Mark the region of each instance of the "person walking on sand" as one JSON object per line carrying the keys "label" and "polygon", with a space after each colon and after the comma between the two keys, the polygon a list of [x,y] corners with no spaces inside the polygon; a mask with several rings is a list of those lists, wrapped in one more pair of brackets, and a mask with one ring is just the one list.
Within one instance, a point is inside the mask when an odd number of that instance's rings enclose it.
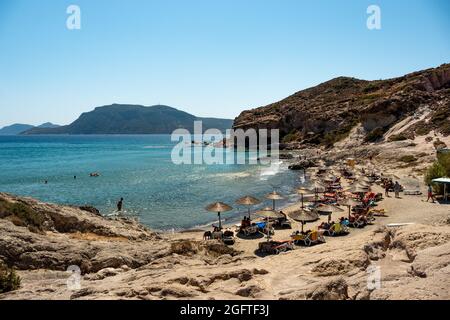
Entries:
{"label": "person walking on sand", "polygon": [[388,182],[386,181],[385,180],[384,186],[385,192],[385,196],[388,197],[389,197],[389,187],[390,187]]}
{"label": "person walking on sand", "polygon": [[435,203],[434,195],[433,194],[433,190],[431,184],[429,184],[428,187],[428,196],[426,202],[428,202],[431,198],[433,204],[434,203]]}
{"label": "person walking on sand", "polygon": [[119,202],[117,204],[117,211],[120,211],[118,212],[122,211],[123,203],[123,198],[120,198]]}
{"label": "person walking on sand", "polygon": [[396,181],[393,188],[395,193],[395,198],[399,198],[399,193],[401,189],[401,187],[399,183],[397,182],[399,181]]}

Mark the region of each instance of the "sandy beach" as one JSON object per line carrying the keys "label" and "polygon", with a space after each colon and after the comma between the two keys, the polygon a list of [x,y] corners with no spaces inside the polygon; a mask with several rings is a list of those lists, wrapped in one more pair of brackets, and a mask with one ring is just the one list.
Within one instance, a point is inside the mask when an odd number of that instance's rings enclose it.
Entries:
{"label": "sandy beach", "polygon": [[[216,240],[203,240],[203,230],[156,234],[131,221],[111,220],[105,225],[101,217],[55,205],[46,206],[46,211],[54,210],[68,218],[83,215],[83,224],[92,223],[95,227],[77,232],[48,231],[43,234],[33,235],[4,219],[0,220],[3,235],[0,247],[5,254],[16,254],[16,261],[22,281],[20,289],[0,295],[0,299],[449,299],[450,271],[450,204],[426,203],[424,196],[402,196],[397,200],[393,195],[380,201],[376,209],[385,209],[386,217],[377,217],[373,224],[361,229],[352,229],[349,235],[337,237],[326,237],[326,243],[310,247],[296,246],[294,250],[270,256],[261,256],[256,250],[264,238],[250,239],[237,238],[234,246],[225,246]],[[78,263],[85,264],[80,275],[80,288],[68,289],[66,267],[76,249]],[[299,224],[292,220],[292,229],[276,230],[273,239],[288,240],[292,232],[300,228]],[[373,269],[379,274],[379,285],[371,286]],[[309,230],[328,218],[322,215],[320,220],[306,225]],[[297,209],[302,204],[298,203],[282,210],[287,213]],[[65,243],[63,251],[54,247],[55,243]],[[373,192],[382,192],[381,187],[374,185]],[[45,205],[32,202],[30,206],[37,208]],[[406,224],[389,228],[388,224]],[[102,224],[105,230],[101,231],[96,224]],[[26,255],[25,251],[34,251],[34,255]]]}

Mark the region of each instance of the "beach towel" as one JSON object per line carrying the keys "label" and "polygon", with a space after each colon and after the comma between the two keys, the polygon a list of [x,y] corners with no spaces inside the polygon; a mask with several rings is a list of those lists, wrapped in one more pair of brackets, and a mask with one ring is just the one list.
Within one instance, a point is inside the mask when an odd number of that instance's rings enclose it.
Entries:
{"label": "beach towel", "polygon": [[264,229],[266,225],[266,223],[264,222],[257,222],[256,225],[259,229]]}

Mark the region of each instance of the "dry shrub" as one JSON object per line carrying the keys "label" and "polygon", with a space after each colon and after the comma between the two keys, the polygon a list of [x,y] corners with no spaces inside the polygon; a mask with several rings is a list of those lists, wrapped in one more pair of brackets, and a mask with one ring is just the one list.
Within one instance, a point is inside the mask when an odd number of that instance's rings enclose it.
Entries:
{"label": "dry shrub", "polygon": [[190,255],[198,253],[198,243],[188,240],[182,240],[175,242],[171,243],[171,245],[170,252],[173,253],[181,255]]}
{"label": "dry shrub", "polygon": [[19,288],[20,286],[21,279],[20,278],[16,273],[14,269],[9,268],[4,264],[0,261],[0,293],[3,293],[15,290]]}
{"label": "dry shrub", "polygon": [[216,243],[208,243],[204,244],[204,251],[205,249],[207,255],[217,256],[228,255],[235,256],[239,254],[240,252],[222,243],[218,242]]}

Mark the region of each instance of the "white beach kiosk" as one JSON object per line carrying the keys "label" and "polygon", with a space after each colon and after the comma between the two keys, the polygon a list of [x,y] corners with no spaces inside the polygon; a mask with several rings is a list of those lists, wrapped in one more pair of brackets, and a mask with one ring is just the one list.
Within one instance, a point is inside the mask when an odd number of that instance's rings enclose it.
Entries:
{"label": "white beach kiosk", "polygon": [[442,178],[433,179],[432,182],[435,183],[440,183],[444,185],[444,200],[447,201],[448,199],[447,189],[447,185],[450,184],[450,178],[444,177],[440,177]]}

